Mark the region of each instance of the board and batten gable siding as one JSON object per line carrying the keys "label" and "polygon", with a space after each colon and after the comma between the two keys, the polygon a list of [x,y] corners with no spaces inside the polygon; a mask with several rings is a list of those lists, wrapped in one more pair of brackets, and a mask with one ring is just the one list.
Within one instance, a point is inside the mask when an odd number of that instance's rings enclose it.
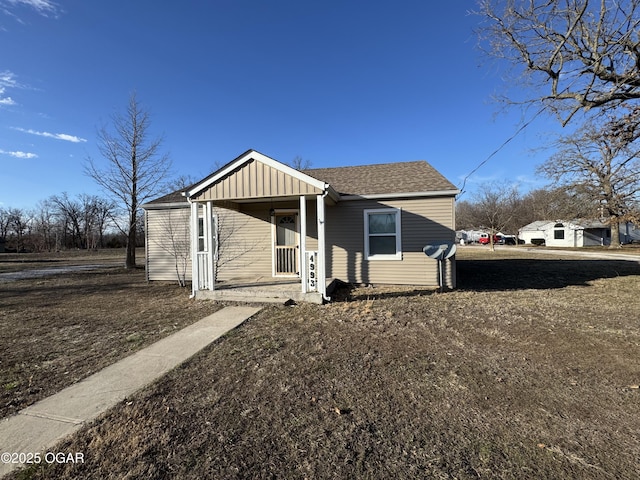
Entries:
{"label": "board and batten gable siding", "polygon": [[[454,223],[454,197],[430,197],[417,199],[371,200],[360,200],[340,202],[337,206],[327,208],[327,277],[335,278],[352,283],[414,285],[438,285],[438,262],[429,258],[423,253],[423,246],[438,241],[455,241]],[[401,209],[401,240],[402,260],[368,260],[364,258],[364,209],[396,208]],[[445,277],[449,286],[455,286],[455,260],[445,262],[447,266]]]}
{"label": "board and batten gable siding", "polygon": [[186,204],[185,207],[157,209],[150,209],[145,211],[146,225],[146,274],[148,280],[171,281],[178,281],[178,275],[176,271],[176,255],[180,264],[178,268],[182,274],[182,259],[186,252],[186,280],[191,281],[191,260],[189,244],[190,240],[190,210]]}
{"label": "board and batten gable siding", "polygon": [[323,194],[321,190],[301,180],[256,160],[251,160],[193,197],[197,200],[235,200],[304,195],[314,195]]}

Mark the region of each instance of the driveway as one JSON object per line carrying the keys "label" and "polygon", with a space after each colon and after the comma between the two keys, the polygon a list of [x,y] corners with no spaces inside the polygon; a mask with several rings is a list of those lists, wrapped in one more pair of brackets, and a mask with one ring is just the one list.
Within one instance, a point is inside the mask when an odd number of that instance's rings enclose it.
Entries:
{"label": "driveway", "polygon": [[112,267],[115,266],[112,264],[92,264],[88,265],[74,265],[66,266],[24,270],[4,273],[0,273],[0,283],[27,279],[38,278],[53,275],[69,273]]}
{"label": "driveway", "polygon": [[616,253],[616,250],[606,251],[583,251],[573,250],[549,249],[542,247],[518,247],[497,245],[495,248],[504,252],[511,251],[515,253],[524,251],[546,255],[571,256],[579,258],[586,258],[606,260],[613,260],[632,261],[640,263],[640,254],[636,254]]}

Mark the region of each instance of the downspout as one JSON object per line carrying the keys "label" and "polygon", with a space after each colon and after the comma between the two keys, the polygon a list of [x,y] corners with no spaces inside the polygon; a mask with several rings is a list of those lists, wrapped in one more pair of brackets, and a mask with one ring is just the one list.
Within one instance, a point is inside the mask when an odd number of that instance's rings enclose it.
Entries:
{"label": "downspout", "polygon": [[146,282],[148,283],[150,282],[149,261],[149,227],[148,212],[145,208],[144,213],[144,217],[145,239],[145,270]]}
{"label": "downspout", "polygon": [[190,243],[192,268],[191,269],[192,292],[189,298],[191,299],[195,298],[196,294],[196,286],[198,281],[197,262],[197,248],[194,248],[194,231],[198,232],[197,231],[197,212],[195,218],[195,223],[194,218],[193,209],[194,205],[190,197],[187,195],[187,200],[190,206],[189,220],[190,226]]}

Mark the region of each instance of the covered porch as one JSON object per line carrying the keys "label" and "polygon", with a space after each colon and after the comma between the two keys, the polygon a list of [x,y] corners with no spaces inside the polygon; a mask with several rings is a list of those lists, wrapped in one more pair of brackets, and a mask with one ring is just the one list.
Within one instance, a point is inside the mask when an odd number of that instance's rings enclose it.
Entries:
{"label": "covered porch", "polygon": [[252,297],[259,301],[278,301],[282,298],[319,303],[327,300],[325,210],[327,204],[335,201],[336,196],[329,185],[251,150],[209,177],[185,192],[191,208],[192,295],[197,298],[232,299],[243,302],[245,297]]}

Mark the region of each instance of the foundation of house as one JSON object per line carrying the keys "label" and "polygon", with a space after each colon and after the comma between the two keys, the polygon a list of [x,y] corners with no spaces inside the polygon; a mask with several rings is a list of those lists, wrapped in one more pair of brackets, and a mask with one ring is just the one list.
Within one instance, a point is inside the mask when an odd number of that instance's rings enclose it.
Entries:
{"label": "foundation of house", "polygon": [[[219,301],[229,301],[249,303],[271,303],[304,302],[318,304],[323,304],[324,300],[321,293],[317,292],[302,293],[300,281],[296,279],[284,279],[262,278],[253,279],[240,278],[217,284],[215,290],[201,290],[196,292],[196,299],[209,299]],[[327,279],[327,296],[331,292],[338,281]]]}

